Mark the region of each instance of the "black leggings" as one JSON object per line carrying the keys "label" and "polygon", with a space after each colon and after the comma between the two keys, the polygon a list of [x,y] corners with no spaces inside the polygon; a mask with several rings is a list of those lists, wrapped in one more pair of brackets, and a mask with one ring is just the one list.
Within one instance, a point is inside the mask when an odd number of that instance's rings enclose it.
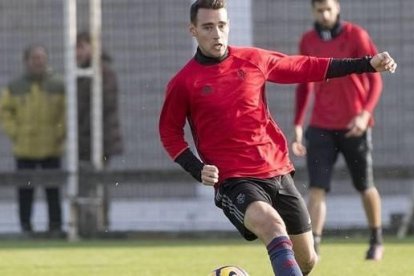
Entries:
{"label": "black leggings", "polygon": [[[34,188],[29,185],[19,187],[18,191],[19,213],[20,224],[23,231],[32,231],[31,220],[32,209],[34,193]],[[45,187],[45,189],[48,207],[49,225],[49,231],[61,230],[62,221],[61,217],[60,194],[59,187]],[[60,158],[48,158],[46,159],[38,159],[34,160],[30,159],[16,159],[17,170],[31,170],[54,169],[61,169]]]}

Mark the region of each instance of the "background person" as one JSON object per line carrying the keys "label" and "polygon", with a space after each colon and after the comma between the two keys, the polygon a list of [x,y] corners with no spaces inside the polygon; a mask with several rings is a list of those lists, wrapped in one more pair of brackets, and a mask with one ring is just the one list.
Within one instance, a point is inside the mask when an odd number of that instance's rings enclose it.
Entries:
{"label": "background person", "polygon": [[[60,169],[65,140],[65,94],[63,80],[48,67],[48,53],[44,46],[38,45],[31,45],[24,52],[23,59],[26,71],[23,75],[10,82],[2,92],[0,100],[0,116],[3,127],[13,145],[13,152],[16,159],[17,170],[31,170]],[[31,222],[34,188],[27,185],[18,188],[19,217],[22,231],[30,234],[33,230]],[[48,230],[52,233],[60,233],[62,224],[59,187],[46,185],[45,189],[48,207],[49,225]]]}
{"label": "background person", "polygon": [[[122,153],[123,147],[118,108],[118,86],[116,73],[111,66],[112,59],[106,52],[102,56],[102,62],[103,128],[103,162],[105,167],[109,164],[111,157]],[[92,81],[91,77],[78,77],[77,81],[78,103],[78,127],[79,157],[81,170],[93,170],[91,151],[92,144],[91,133],[91,110]],[[109,226],[109,220],[108,216],[109,208],[108,188],[104,186],[102,213],[103,225],[96,225],[98,222],[93,219],[99,216],[95,207],[91,206],[81,208],[81,219],[85,222],[80,224],[85,226],[80,229],[80,233],[84,235],[92,235],[96,230],[96,226],[105,228]],[[85,32],[81,32],[77,36],[76,52],[77,64],[79,68],[87,68],[91,66],[92,52],[91,38],[89,33]],[[80,190],[81,196],[91,197],[97,197],[96,185],[84,182],[80,184]]]}
{"label": "background person", "polygon": [[[326,216],[326,194],[330,189],[333,168],[339,154],[342,154],[352,177],[354,188],[360,193],[370,229],[370,239],[366,259],[371,260],[378,260],[382,258],[382,238],[381,205],[380,195],[374,185],[371,150],[371,129],[374,123],[373,114],[382,90],[382,82],[380,74],[353,74],[343,78],[333,79],[328,82],[302,83],[298,85],[296,95],[295,136],[292,146],[293,153],[299,156],[304,156],[307,152],[307,166],[309,177],[309,197],[308,208],[311,217],[316,251],[318,252]],[[333,57],[337,58],[350,57],[356,58],[375,55],[377,51],[375,46],[367,32],[358,25],[340,20],[340,5],[338,0],[311,0],[312,12],[315,20],[314,29],[305,33],[302,37],[300,43],[300,54],[322,57]],[[306,150],[303,144],[303,131],[302,127],[311,91],[314,91],[314,104],[309,125],[305,135],[306,139]]]}

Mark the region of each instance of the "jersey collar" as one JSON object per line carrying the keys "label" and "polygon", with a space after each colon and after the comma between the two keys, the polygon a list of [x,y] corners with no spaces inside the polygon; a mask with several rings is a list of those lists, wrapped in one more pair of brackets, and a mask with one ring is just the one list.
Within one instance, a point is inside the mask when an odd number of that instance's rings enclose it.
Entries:
{"label": "jersey collar", "polygon": [[196,61],[203,65],[211,65],[220,63],[222,61],[228,57],[228,55],[229,51],[227,47],[225,54],[221,57],[217,58],[209,57],[203,54],[199,48],[197,48],[197,51],[194,57]]}
{"label": "jersey collar", "polygon": [[316,22],[314,24],[315,31],[316,31],[321,39],[325,41],[329,41],[339,36],[342,31],[342,29],[343,25],[338,15],[338,19],[334,26],[330,29],[324,29],[321,25]]}

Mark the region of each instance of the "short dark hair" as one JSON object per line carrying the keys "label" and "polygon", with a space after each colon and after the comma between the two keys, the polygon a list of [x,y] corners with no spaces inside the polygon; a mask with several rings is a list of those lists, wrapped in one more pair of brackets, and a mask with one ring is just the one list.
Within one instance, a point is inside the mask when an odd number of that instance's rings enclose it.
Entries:
{"label": "short dark hair", "polygon": [[198,12],[198,10],[202,8],[207,9],[212,9],[217,10],[223,8],[225,8],[226,4],[225,0],[197,0],[191,5],[190,12],[190,19],[191,23],[196,24],[196,20]]}
{"label": "short dark hair", "polygon": [[[315,3],[322,3],[328,1],[326,0],[311,0],[311,4],[313,7]],[[339,0],[334,0],[337,2],[339,2]]]}
{"label": "short dark hair", "polygon": [[43,50],[46,54],[48,57],[48,52],[47,48],[43,45],[39,44],[33,44],[26,47],[23,52],[23,61],[27,61],[32,53],[35,49],[39,49],[39,48]]}
{"label": "short dark hair", "polygon": [[90,33],[86,31],[81,31],[83,32],[79,32],[76,37],[76,43],[78,44],[82,42],[85,43],[89,43],[90,45],[91,41],[91,38]]}
{"label": "short dark hair", "polygon": [[[90,33],[87,31],[82,31],[78,33],[76,37],[76,45],[80,45],[80,43],[84,43],[91,44],[91,42],[92,42]],[[107,62],[112,62],[112,58],[106,51],[102,50],[102,59]]]}

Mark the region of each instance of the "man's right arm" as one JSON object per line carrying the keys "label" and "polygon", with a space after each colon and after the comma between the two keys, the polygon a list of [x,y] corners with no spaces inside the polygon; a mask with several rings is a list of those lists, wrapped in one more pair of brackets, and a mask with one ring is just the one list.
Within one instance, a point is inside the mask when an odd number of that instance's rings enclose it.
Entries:
{"label": "man's right arm", "polygon": [[185,89],[181,87],[179,82],[175,77],[168,85],[165,100],[162,109],[159,121],[159,133],[162,144],[171,158],[198,181],[202,183],[202,177],[201,173],[204,165],[194,154],[189,148],[188,144],[185,140],[184,135],[185,135],[184,130],[188,114],[189,106],[188,100],[185,94]]}
{"label": "man's right arm", "polygon": [[[310,82],[302,83],[297,85],[295,95],[295,103],[294,126],[294,137],[291,145],[294,155],[299,156],[304,156],[306,153],[306,148],[303,143],[303,126],[304,122],[311,91],[313,90],[314,84]],[[306,47],[309,43],[306,40],[305,36],[303,36],[300,42],[299,47],[299,51],[301,55],[306,55]]]}
{"label": "man's right arm", "polygon": [[16,135],[16,107],[14,103],[14,101],[11,95],[9,88],[7,88],[2,91],[0,99],[0,119],[2,123],[4,129],[7,134],[10,138],[12,140],[14,140]]}
{"label": "man's right arm", "polygon": [[182,168],[192,175],[197,181],[201,182],[205,185],[212,186],[218,182],[219,178],[219,171],[217,167],[213,165],[207,165],[201,162],[193,153],[190,149],[187,149],[181,153],[174,161],[179,164]]}
{"label": "man's right arm", "polygon": [[194,154],[188,147],[187,149],[177,156],[174,161],[179,164],[182,168],[195,178],[197,181],[202,182],[202,172],[204,165]]}
{"label": "man's right arm", "polygon": [[175,78],[168,84],[164,104],[163,104],[159,120],[159,133],[162,144],[170,157],[174,160],[186,149],[189,148],[188,144],[185,140],[184,135],[184,129],[189,111],[189,106],[185,91],[178,83]]}
{"label": "man's right arm", "polygon": [[213,165],[207,165],[200,161],[190,149],[184,137],[184,128],[189,111],[189,103],[185,93],[185,89],[179,85],[178,79],[174,79],[169,84],[167,88],[166,97],[162,109],[159,122],[159,131],[162,144],[171,158],[198,181],[201,182],[205,185],[211,186],[218,182],[218,168]]}
{"label": "man's right arm", "polygon": [[306,113],[307,106],[309,101],[311,92],[313,87],[313,83],[302,83],[297,86],[296,90],[295,105],[294,131],[294,137],[292,143],[292,149],[293,153],[297,156],[304,156],[306,153],[306,149],[303,143],[303,125]]}

